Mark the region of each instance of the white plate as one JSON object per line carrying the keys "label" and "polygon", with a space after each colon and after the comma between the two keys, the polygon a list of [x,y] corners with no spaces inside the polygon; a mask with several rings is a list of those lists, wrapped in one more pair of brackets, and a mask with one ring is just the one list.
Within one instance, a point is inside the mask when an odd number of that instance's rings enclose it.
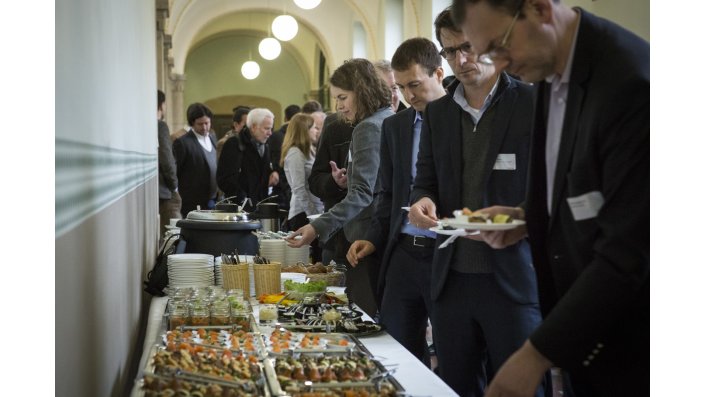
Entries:
{"label": "white plate", "polygon": [[429,230],[441,235],[454,236],[458,236],[460,237],[474,235],[479,234],[479,231],[469,232],[468,232],[464,229],[460,229],[444,230],[441,226],[437,226],[429,229]]}
{"label": "white plate", "polygon": [[192,253],[184,253],[182,254],[173,254],[168,256],[169,259],[186,260],[213,260],[213,255],[206,254]]}
{"label": "white plate", "polygon": [[510,230],[518,227],[525,224],[525,221],[521,220],[514,220],[510,223],[502,224],[484,223],[471,223],[464,220],[457,219],[453,218],[448,218],[446,219],[442,219],[439,223],[453,227],[461,229],[471,230],[486,231],[497,231]]}

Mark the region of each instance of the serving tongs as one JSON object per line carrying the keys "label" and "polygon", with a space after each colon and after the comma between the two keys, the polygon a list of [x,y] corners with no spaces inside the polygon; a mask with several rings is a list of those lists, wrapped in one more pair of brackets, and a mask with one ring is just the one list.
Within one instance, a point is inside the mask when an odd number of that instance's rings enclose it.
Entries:
{"label": "serving tongs", "polygon": [[375,375],[364,381],[356,381],[354,382],[350,381],[337,382],[319,382],[315,383],[311,381],[303,381],[303,387],[305,392],[310,392],[316,389],[346,388],[373,388],[378,392],[380,392],[382,388],[382,383],[393,374],[393,371],[385,371],[385,372]]}
{"label": "serving tongs", "polygon": [[158,375],[169,376],[185,380],[202,383],[211,383],[223,386],[240,388],[249,393],[256,392],[256,382],[251,379],[234,379],[230,380],[220,377],[186,371],[181,368],[169,367],[163,367]]}
{"label": "serving tongs", "polygon": [[240,264],[241,262],[239,257],[239,253],[237,249],[235,249],[231,254],[227,254],[221,253],[221,259],[223,264]]}

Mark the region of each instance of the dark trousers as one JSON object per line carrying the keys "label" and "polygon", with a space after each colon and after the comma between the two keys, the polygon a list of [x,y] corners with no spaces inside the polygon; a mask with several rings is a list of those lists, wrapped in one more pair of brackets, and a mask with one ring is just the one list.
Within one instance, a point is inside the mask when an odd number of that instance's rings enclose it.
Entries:
{"label": "dark trousers", "polygon": [[[449,270],[443,292],[433,304],[432,319],[435,346],[438,360],[440,377],[460,396],[483,396],[485,388],[493,376],[510,355],[520,348],[540,322],[541,318],[538,304],[517,304],[506,296],[497,283],[493,274],[468,274]],[[543,384],[537,392],[535,396],[544,396]]]}
{"label": "dark trousers", "polygon": [[[287,220],[289,230],[294,231],[298,230],[299,228],[309,224],[309,220],[305,212],[302,212]],[[310,243],[311,251],[311,255],[313,263],[322,262],[322,250],[319,245],[319,239],[315,239]]]}
{"label": "dark trousers", "polygon": [[170,223],[170,219],[175,218],[182,219],[181,210],[182,201],[178,192],[174,191],[171,199],[160,199],[159,202],[160,228],[160,236],[164,235],[165,229],[165,225],[168,225]]}
{"label": "dark trousers", "polygon": [[346,254],[352,244],[346,238],[342,230],[337,233],[327,242],[329,246],[333,245],[334,249],[333,257],[337,264],[344,263],[347,269],[345,276],[346,293],[350,301],[355,303],[373,319],[377,314],[379,303],[375,292],[378,280],[379,268],[380,263],[376,253],[369,256],[361,260],[357,266],[353,267],[349,264],[346,258]]}
{"label": "dark trousers", "polygon": [[380,311],[380,321],[385,327],[388,333],[420,360],[428,365],[429,359],[426,337],[427,322],[431,312],[430,283],[434,247],[416,247],[400,242],[392,248],[384,281],[384,291]]}

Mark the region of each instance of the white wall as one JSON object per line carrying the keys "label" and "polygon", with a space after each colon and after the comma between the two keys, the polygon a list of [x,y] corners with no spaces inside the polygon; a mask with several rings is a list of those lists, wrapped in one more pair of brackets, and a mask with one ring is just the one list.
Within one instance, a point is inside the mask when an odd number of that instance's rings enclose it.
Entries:
{"label": "white wall", "polygon": [[120,396],[132,383],[131,365],[139,338],[140,318],[145,304],[141,283],[156,254],[157,221],[156,166],[156,87],[155,14],[153,2],[141,0],[72,0],[60,2],[56,8],[56,104],[55,291],[55,319],[56,347],[55,391],[57,396]]}

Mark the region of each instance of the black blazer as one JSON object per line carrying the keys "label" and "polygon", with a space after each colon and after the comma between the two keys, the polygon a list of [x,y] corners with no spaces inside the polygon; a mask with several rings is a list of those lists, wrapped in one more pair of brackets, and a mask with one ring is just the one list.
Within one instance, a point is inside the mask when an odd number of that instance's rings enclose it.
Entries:
{"label": "black blazer", "polygon": [[[495,108],[495,116],[490,120],[492,133],[483,174],[478,176],[484,181],[483,201],[486,206],[493,205],[517,206],[524,200],[528,165],[530,133],[534,109],[534,93],[532,87],[502,74],[499,86],[490,106]],[[429,197],[436,205],[439,218],[452,217],[452,211],[463,208],[461,195],[462,175],[462,109],[452,98],[457,82],[449,86],[449,94],[428,104],[424,115],[417,164],[417,174],[411,196],[412,204],[424,197]],[[516,302],[522,304],[535,303],[537,299],[535,275],[531,263],[528,242],[523,241],[518,244],[501,250],[493,250],[488,254],[492,256],[494,275],[498,284],[504,293]],[[435,252],[432,271],[431,297],[436,300],[443,291],[454,251],[451,246]],[[516,170],[493,170],[498,154],[516,154]],[[436,248],[448,237],[439,235],[436,242]]]}
{"label": "black blazer", "polygon": [[[649,222],[650,47],[644,40],[611,22],[582,11],[570,78],[566,112],[555,175],[551,217],[547,215],[545,181],[545,114],[548,106],[540,100],[536,114],[536,133],[533,141],[529,191],[526,207],[527,223],[538,280],[541,305],[546,319],[530,338],[538,350],[558,366],[580,375],[587,374],[597,379],[636,368],[646,377],[637,381],[648,393],[649,343]],[[598,191],[604,198],[604,204],[594,218],[576,221],[566,199]],[[624,375],[624,382],[636,381]],[[542,82],[541,92],[549,92]]]}
{"label": "black blazer", "polygon": [[[239,205],[246,198],[250,198],[253,206],[268,196],[269,175],[274,171],[271,163],[269,146],[265,144],[264,156],[260,157],[248,128],[244,127],[237,135],[227,140],[223,147],[221,155],[218,161],[217,180],[218,185],[226,197],[236,196],[235,200]],[[255,209],[248,206],[247,210]]]}
{"label": "black blazer", "polygon": [[[214,197],[210,196],[211,189],[210,182],[210,168],[201,146],[197,139],[193,130],[191,130],[173,142],[173,148],[177,169],[177,175],[180,195],[182,199],[182,204],[181,213],[185,216],[199,204],[203,210],[207,208],[208,201]],[[214,152],[216,149],[216,142],[214,134],[210,133],[209,137],[212,143]]]}
{"label": "black blazer", "polygon": [[326,117],[319,141],[315,160],[308,180],[310,191],[323,201],[325,211],[327,211],[345,197],[347,193],[347,189],[340,189],[333,179],[331,173],[331,169],[329,161],[335,161],[339,168],[346,167],[349,147],[352,138],[353,126],[343,120],[336,113]]}
{"label": "black blazer", "polygon": [[374,220],[375,224],[368,232],[367,239],[375,245],[376,249],[382,256],[379,281],[377,288],[381,292],[385,283],[385,277],[391,252],[398,239],[401,229],[404,212],[400,207],[408,205],[410,192],[411,176],[411,165],[413,145],[413,124],[416,112],[413,108],[407,108],[383,120],[380,148],[380,162],[379,177],[380,191],[377,196]]}

